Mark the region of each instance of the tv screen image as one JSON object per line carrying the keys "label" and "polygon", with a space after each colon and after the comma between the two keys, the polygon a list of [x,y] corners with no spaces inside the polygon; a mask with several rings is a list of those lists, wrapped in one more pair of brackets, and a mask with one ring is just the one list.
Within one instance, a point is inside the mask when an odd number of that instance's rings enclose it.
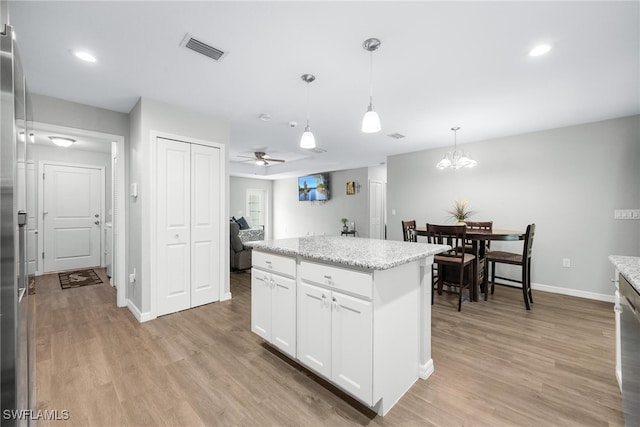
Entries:
{"label": "tv screen image", "polygon": [[329,200],[329,176],[326,172],[321,174],[315,174],[299,177],[298,179],[299,201],[324,201]]}

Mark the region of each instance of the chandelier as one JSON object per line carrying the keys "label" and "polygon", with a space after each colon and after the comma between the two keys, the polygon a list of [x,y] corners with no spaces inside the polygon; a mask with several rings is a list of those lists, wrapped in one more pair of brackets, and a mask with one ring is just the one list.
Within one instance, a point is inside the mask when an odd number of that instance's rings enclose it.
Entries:
{"label": "chandelier", "polygon": [[454,132],[454,148],[452,152],[448,151],[438,163],[436,167],[441,170],[446,169],[450,169],[471,168],[476,166],[477,162],[471,158],[472,157],[463,150],[457,150],[457,132],[461,127],[454,127],[450,129]]}

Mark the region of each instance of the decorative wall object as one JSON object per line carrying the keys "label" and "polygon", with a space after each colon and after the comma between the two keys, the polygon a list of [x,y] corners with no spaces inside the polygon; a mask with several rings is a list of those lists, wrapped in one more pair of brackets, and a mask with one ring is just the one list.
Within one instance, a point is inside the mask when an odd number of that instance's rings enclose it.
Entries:
{"label": "decorative wall object", "polygon": [[353,181],[346,183],[346,194],[349,195],[354,195],[356,192],[356,183]]}

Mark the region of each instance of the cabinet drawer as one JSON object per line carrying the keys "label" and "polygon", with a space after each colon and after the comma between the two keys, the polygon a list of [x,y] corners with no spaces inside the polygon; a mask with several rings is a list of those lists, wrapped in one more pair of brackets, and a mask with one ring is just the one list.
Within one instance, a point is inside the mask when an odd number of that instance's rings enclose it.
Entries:
{"label": "cabinet drawer", "polygon": [[368,299],[372,299],[372,276],[370,273],[362,272],[306,261],[302,261],[300,268],[300,279],[323,285],[333,289],[340,290],[364,297]]}
{"label": "cabinet drawer", "polygon": [[295,258],[258,251],[254,250],[252,253],[252,263],[253,267],[289,276],[295,278],[296,276],[296,262]]}

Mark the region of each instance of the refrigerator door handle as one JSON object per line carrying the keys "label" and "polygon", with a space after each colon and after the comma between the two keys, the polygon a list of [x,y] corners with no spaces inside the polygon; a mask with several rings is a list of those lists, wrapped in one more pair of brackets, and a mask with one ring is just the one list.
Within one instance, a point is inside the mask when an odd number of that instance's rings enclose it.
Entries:
{"label": "refrigerator door handle", "polygon": [[22,227],[26,225],[27,221],[27,213],[24,211],[19,211],[18,214],[18,223],[19,227]]}

